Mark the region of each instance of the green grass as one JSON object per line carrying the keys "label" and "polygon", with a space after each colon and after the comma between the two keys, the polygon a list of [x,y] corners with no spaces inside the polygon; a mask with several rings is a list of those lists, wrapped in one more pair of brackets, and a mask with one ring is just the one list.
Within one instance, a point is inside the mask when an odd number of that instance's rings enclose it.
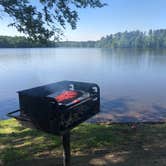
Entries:
{"label": "green grass", "polygon": [[[153,165],[152,161],[158,162],[158,153],[160,159],[164,159],[160,163],[164,162],[166,166],[166,124],[158,125],[139,125],[136,130],[132,130],[131,126],[125,125],[101,125],[84,123],[73,129],[71,133],[71,143],[73,163],[75,165],[80,165],[86,162],[87,164],[91,165],[102,165],[102,162],[107,163],[105,165],[114,164],[115,166],[119,166],[118,164],[126,165],[124,164],[132,165],[138,159],[145,161],[141,164],[149,165]],[[55,162],[54,159],[62,157],[62,148],[61,141],[60,137],[55,136],[38,131],[27,128],[22,127],[17,121],[13,119],[6,120],[0,121],[0,165],[18,165],[22,165],[26,163],[27,165],[31,165],[37,161],[38,164],[34,165],[44,165],[44,163]],[[116,160],[120,157],[112,157],[117,155],[117,156],[122,156],[122,159]],[[94,164],[96,160],[96,164]]]}
{"label": "green grass", "polygon": [[46,134],[45,133],[27,128],[22,127],[16,120],[12,119],[8,120],[2,121],[0,121],[0,157],[4,163],[8,163],[19,160],[24,160],[29,159],[38,155],[39,152],[50,150],[54,148],[59,147],[61,143],[59,138],[55,136]]}

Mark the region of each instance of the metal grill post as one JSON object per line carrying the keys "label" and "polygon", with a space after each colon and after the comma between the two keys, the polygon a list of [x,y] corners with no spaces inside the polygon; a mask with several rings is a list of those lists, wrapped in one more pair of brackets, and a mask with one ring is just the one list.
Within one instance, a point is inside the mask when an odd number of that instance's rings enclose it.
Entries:
{"label": "metal grill post", "polygon": [[70,131],[69,131],[62,136],[63,146],[64,151],[63,154],[63,165],[66,166],[70,166],[70,156],[71,158],[70,149]]}

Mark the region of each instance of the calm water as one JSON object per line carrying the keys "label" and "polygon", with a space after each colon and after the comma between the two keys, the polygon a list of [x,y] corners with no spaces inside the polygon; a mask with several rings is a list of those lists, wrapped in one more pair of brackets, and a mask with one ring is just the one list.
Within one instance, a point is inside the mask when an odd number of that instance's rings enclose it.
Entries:
{"label": "calm water", "polygon": [[36,86],[58,81],[63,80],[73,80],[95,82],[99,84],[101,88],[101,113],[95,119],[100,120],[104,119],[111,120],[118,122],[135,121],[166,121],[166,92],[165,88],[166,84],[166,50],[149,51],[145,50],[119,49],[115,50],[107,49],[67,49],[59,48],[57,49],[0,49],[0,119],[4,119],[7,112],[12,111],[18,108],[18,100],[16,91],[29,88]]}

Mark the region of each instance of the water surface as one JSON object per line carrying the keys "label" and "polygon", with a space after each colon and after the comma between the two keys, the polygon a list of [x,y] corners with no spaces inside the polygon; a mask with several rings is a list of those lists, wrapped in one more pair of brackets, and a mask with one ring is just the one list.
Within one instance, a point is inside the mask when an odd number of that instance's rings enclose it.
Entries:
{"label": "water surface", "polygon": [[100,49],[56,48],[58,49],[50,48],[42,48],[38,49],[0,49],[0,119],[6,119],[6,113],[13,110],[18,109],[18,100],[16,91],[25,89],[45,84],[63,80],[70,80],[94,82],[98,83],[101,89],[101,113],[95,118],[99,121],[103,120],[111,120],[115,122],[148,121],[166,121],[166,93],[165,89],[166,81],[166,50],[145,50],[123,49]]}

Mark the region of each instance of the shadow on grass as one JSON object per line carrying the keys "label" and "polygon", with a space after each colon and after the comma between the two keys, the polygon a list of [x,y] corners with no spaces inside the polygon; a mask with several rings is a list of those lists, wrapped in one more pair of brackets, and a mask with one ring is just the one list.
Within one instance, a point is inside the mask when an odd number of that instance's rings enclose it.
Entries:
{"label": "shadow on grass", "polygon": [[[122,151],[122,150],[117,152],[113,151],[106,149],[108,150],[99,150],[93,153],[94,154],[90,153],[82,155],[73,155],[71,159],[71,165],[74,166],[157,166],[165,166],[166,160],[166,158],[165,149],[159,149],[154,152],[154,151],[143,150],[141,151]],[[58,166],[62,166],[62,157],[55,157],[53,158],[41,158],[23,161],[19,161],[9,165],[12,166],[16,166],[14,165],[20,166],[24,165],[25,166],[54,166],[54,165]]]}
{"label": "shadow on grass", "polygon": [[[133,166],[138,165],[158,165],[155,163],[163,163],[163,161],[166,166],[166,129],[166,125],[146,125],[138,126],[136,130],[132,130],[130,126],[126,125],[103,125],[89,124],[85,123],[75,128],[71,133],[72,161],[72,166],[105,165],[122,166],[129,165]],[[5,165],[21,165],[28,166],[39,165],[43,166],[54,165],[62,165],[62,152],[61,139],[58,137],[31,129],[26,129],[19,125],[16,121],[12,119],[0,124],[2,127],[0,130],[0,156],[1,162]]]}

